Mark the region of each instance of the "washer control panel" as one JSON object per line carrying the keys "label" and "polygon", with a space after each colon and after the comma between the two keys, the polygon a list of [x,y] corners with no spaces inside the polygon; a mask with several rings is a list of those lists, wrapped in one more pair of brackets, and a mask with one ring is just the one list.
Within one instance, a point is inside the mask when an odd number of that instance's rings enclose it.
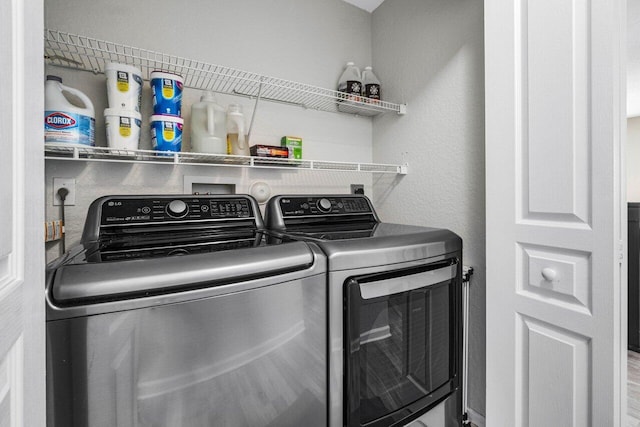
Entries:
{"label": "washer control panel", "polygon": [[279,205],[280,211],[283,217],[320,216],[350,215],[355,214],[370,214],[374,212],[368,200],[364,197],[336,196],[305,196],[303,197],[284,197],[279,200]]}
{"label": "washer control panel", "polygon": [[102,203],[100,225],[119,225],[162,222],[191,221],[219,219],[248,219],[253,218],[254,214],[250,200],[246,198],[226,198],[222,197],[210,198],[195,197],[191,198],[179,197],[175,198],[110,198]]}

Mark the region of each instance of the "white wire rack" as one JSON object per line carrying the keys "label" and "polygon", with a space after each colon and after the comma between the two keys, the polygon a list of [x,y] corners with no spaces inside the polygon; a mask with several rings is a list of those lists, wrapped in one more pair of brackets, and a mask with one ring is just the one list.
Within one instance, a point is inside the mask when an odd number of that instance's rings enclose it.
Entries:
{"label": "white wire rack", "polygon": [[177,164],[190,165],[236,167],[273,168],[304,170],[339,171],[398,174],[404,175],[408,173],[408,165],[401,165],[304,160],[284,158],[272,158],[180,152],[161,152],[150,150],[126,150],[103,147],[94,147],[79,145],[45,144],[45,159],[54,160],[67,160],[105,162],[161,164],[173,165]]}
{"label": "white wire rack", "polygon": [[116,43],[58,31],[45,28],[45,58],[49,64],[99,73],[103,73],[107,62],[115,62],[133,65],[141,69],[144,78],[148,80],[151,71],[158,70],[178,74],[184,78],[184,86],[204,90],[277,102],[323,111],[348,113],[366,116],[373,116],[386,112],[406,113],[406,105],[380,101],[371,101],[366,98],[355,100],[344,99],[345,94],[336,91],[216,65]]}

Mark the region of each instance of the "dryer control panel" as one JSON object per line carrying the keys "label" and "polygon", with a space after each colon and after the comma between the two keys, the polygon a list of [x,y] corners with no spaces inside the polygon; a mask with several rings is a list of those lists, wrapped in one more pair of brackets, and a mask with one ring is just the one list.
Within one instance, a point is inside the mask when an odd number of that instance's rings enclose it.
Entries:
{"label": "dryer control panel", "polygon": [[284,217],[315,215],[325,215],[329,216],[338,215],[363,214],[374,213],[368,199],[361,197],[337,196],[309,196],[307,197],[284,197],[279,200],[280,211]]}
{"label": "dryer control panel", "polygon": [[286,230],[293,226],[297,227],[318,224],[334,224],[347,223],[354,224],[358,223],[369,224],[380,222],[370,201],[365,195],[353,195],[281,195],[273,197],[268,201],[265,210],[265,220],[267,227],[273,230]]}

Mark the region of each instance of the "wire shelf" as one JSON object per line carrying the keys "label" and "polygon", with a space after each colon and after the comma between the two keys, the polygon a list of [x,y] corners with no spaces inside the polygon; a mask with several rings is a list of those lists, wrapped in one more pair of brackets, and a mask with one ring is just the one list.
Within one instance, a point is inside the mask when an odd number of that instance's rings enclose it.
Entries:
{"label": "wire shelf", "polygon": [[406,113],[406,105],[362,98],[354,100],[345,98],[346,94],[332,90],[244,71],[121,44],[58,31],[45,28],[45,59],[49,64],[99,73],[103,73],[108,62],[122,63],[135,66],[141,69],[144,78],[148,80],[151,72],[157,70],[181,75],[184,79],[184,86],[196,89],[208,90],[220,93],[253,98],[259,97],[263,100],[294,105],[309,109],[372,116],[387,112]]}
{"label": "wire shelf", "polygon": [[364,163],[341,162],[260,157],[180,152],[162,152],[151,150],[129,150],[79,145],[50,143],[45,145],[45,159],[52,160],[68,160],[106,162],[162,164],[176,165],[174,164],[208,166],[270,168],[305,170],[336,171],[399,174],[408,174],[408,165],[400,165]]}

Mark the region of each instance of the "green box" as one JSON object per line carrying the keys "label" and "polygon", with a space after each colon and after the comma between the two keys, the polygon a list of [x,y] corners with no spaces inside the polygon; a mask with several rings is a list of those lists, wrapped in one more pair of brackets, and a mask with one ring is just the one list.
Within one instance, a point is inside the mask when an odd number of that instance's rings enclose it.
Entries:
{"label": "green box", "polygon": [[281,139],[281,146],[288,148],[289,152],[289,158],[302,159],[302,138],[290,136],[283,136]]}

